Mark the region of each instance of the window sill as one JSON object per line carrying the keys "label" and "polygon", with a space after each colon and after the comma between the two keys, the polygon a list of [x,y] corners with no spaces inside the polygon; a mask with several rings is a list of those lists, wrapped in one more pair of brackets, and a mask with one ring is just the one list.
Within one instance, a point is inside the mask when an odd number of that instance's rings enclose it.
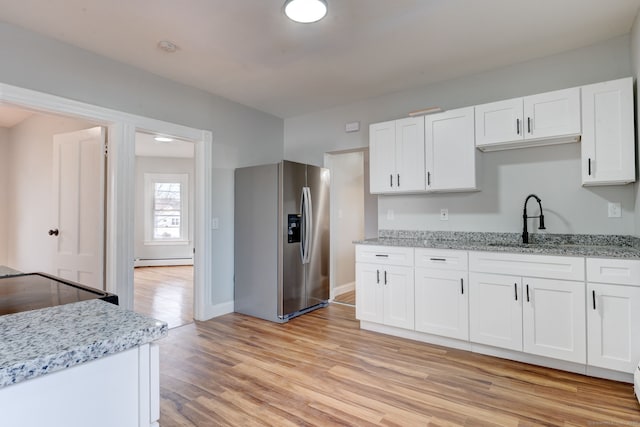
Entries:
{"label": "window sill", "polygon": [[144,245],[147,246],[183,246],[190,245],[192,241],[186,240],[155,240],[151,241],[144,241]]}

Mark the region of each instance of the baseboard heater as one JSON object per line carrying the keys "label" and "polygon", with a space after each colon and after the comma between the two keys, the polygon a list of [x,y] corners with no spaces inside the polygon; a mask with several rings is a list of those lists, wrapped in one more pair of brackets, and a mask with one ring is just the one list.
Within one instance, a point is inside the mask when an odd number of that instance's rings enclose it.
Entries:
{"label": "baseboard heater", "polygon": [[150,259],[142,258],[138,258],[134,260],[134,267],[159,266],[178,266],[193,265],[193,258],[189,257],[190,258],[156,258]]}

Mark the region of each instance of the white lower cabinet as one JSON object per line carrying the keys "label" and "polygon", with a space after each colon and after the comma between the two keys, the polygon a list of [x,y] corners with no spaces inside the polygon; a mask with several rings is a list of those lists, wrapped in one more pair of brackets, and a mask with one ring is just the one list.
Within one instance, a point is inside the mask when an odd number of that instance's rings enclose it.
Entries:
{"label": "white lower cabinet", "polygon": [[[388,248],[376,246],[357,246],[356,251],[356,318],[362,321],[372,322],[400,328],[414,329],[414,281],[413,248]],[[375,260],[378,262],[361,262]]]}
{"label": "white lower cabinet", "polygon": [[415,273],[415,331],[429,333],[464,340],[469,340],[468,297],[467,271],[457,271],[416,268]]}
{"label": "white lower cabinet", "polygon": [[522,351],[522,287],[521,278],[512,276],[478,273],[469,273],[470,284],[469,297],[470,321],[470,340],[474,342],[518,351]]}
{"label": "white lower cabinet", "polygon": [[523,278],[524,299],[523,304],[523,352],[579,363],[586,363],[585,283],[579,282],[534,278]]}

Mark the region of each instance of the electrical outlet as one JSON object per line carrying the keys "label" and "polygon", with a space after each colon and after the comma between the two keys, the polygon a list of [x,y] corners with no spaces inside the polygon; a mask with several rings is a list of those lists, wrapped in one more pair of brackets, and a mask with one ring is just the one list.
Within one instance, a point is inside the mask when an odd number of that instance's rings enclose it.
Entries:
{"label": "electrical outlet", "polygon": [[440,214],[440,220],[443,221],[448,221],[448,209],[441,209]]}
{"label": "electrical outlet", "polygon": [[387,220],[394,220],[394,210],[390,209],[388,209],[387,212]]}
{"label": "electrical outlet", "polygon": [[609,202],[608,205],[608,217],[611,218],[617,218],[621,217],[621,204],[618,202]]}
{"label": "electrical outlet", "polygon": [[219,218],[217,217],[213,217],[212,220],[211,225],[212,229],[216,230],[219,229]]}

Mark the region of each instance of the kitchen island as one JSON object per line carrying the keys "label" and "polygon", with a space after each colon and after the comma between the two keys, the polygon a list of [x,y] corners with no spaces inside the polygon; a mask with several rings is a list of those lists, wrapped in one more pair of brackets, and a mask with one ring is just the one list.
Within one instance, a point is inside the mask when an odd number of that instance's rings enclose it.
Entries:
{"label": "kitchen island", "polygon": [[90,300],[8,315],[0,316],[0,403],[3,425],[28,426],[140,426],[157,426],[159,415],[159,371],[158,348],[152,342],[168,334],[167,324],[100,300]]}

